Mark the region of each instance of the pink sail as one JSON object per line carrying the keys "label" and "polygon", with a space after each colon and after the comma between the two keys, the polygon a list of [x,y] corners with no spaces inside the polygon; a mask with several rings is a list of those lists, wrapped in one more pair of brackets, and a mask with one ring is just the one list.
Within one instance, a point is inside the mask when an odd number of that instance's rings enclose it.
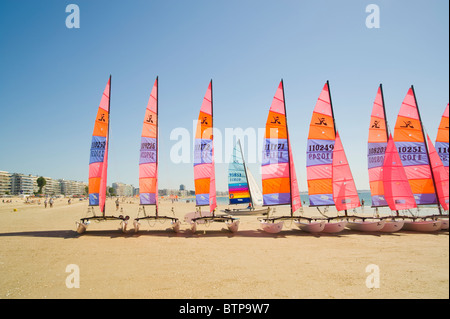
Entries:
{"label": "pink sail", "polygon": [[298,184],[297,177],[296,173],[293,159],[291,146],[289,140],[289,146],[288,144],[289,152],[289,162],[290,170],[291,202],[291,209],[293,213],[297,211],[297,210],[301,208],[301,201]]}
{"label": "pink sail", "polygon": [[387,206],[387,202],[384,198],[384,192],[381,174],[384,158],[384,154],[387,144],[388,139],[387,130],[387,120],[385,116],[385,108],[383,94],[382,85],[380,84],[373,106],[372,111],[369,129],[368,144],[368,169],[372,203],[372,207],[378,207]]}
{"label": "pink sail", "polygon": [[427,133],[428,148],[429,150],[430,162],[434,178],[436,188],[438,197],[439,203],[445,210],[449,210],[449,176],[445,167],[436,149],[433,145]]}
{"label": "pink sail", "polygon": [[147,106],[145,114],[141,136],[141,144],[139,166],[139,181],[140,203],[142,205],[156,205],[156,212],[158,212],[158,184],[157,180],[158,174],[158,124],[159,120],[158,115],[158,77],[155,81]]}
{"label": "pink sail", "polygon": [[361,206],[355,183],[354,182],[341,140],[338,132],[336,132],[336,137],[333,151],[332,168],[333,199],[337,210],[340,211],[351,209]]}
{"label": "pink sail", "polygon": [[391,210],[399,210],[415,208],[417,207],[417,205],[413,194],[403,165],[395,143],[391,134],[389,138],[385,154],[383,165],[382,176],[385,198]]}
{"label": "pink sail", "polygon": [[101,212],[105,215],[106,186],[107,182],[108,151],[109,135],[110,104],[111,82],[111,75],[104,90],[98,109],[93,132],[90,152],[89,173],[89,185],[88,189],[89,195],[89,206],[99,206]]}
{"label": "pink sail", "polygon": [[217,206],[216,197],[215,174],[213,138],[213,111],[212,88],[212,79],[205,94],[201,107],[197,124],[197,128],[195,137],[194,154],[194,173],[196,200],[196,206],[209,206],[211,214]]}
{"label": "pink sail", "polygon": [[262,186],[264,206],[283,205],[291,204],[291,215],[301,207],[301,203],[298,185],[288,133],[283,81],[281,81],[276,92],[271,105],[266,123],[265,140],[261,169],[262,169]]}
{"label": "pink sail", "polygon": [[397,117],[394,133],[394,138],[396,145],[398,151],[412,190],[418,205],[428,205],[437,203],[436,193],[434,188],[432,176],[427,153],[427,149],[418,107],[413,87],[411,87],[408,91],[404,99]]}

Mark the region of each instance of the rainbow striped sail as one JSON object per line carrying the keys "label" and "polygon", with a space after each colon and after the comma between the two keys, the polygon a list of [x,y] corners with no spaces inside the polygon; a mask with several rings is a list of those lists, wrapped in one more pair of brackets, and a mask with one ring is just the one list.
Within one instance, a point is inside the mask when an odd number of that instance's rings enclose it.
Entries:
{"label": "rainbow striped sail", "polygon": [[355,183],[350,169],[340,137],[338,132],[336,132],[336,137],[333,151],[332,168],[332,184],[333,198],[337,211],[346,211],[361,206]]}
{"label": "rainbow striped sail", "polygon": [[139,180],[140,202],[141,205],[156,205],[156,213],[158,210],[158,184],[157,180],[158,172],[158,95],[158,77],[157,77],[153,86],[147,106],[145,114],[141,136],[141,142],[139,166]]}
{"label": "rainbow striped sail", "polygon": [[382,85],[380,84],[373,106],[372,111],[369,130],[368,145],[368,165],[369,179],[371,194],[372,207],[376,207],[387,206],[388,204],[384,196],[384,191],[382,175],[382,169],[384,160],[385,152],[387,146],[388,140],[387,119],[386,118],[383,94]]}
{"label": "rainbow striped sail", "polygon": [[448,177],[449,173],[449,103],[447,106],[441,119],[436,140],[436,144],[435,146],[440,157],[446,170]]}
{"label": "rainbow striped sail", "polygon": [[334,118],[328,80],[322,90],[314,109],[310,125],[307,146],[307,178],[310,206],[325,206],[334,205],[332,182],[332,157],[335,141],[335,129]]}
{"label": "rainbow striped sail", "polygon": [[384,158],[382,174],[381,175],[383,183],[384,195],[390,209],[395,211],[407,209],[416,208],[417,206],[405,171],[394,141],[390,134]]}
{"label": "rainbow striped sail", "polygon": [[435,183],[435,185],[439,201],[439,203],[445,210],[449,211],[449,179],[448,170],[445,168],[441,158],[432,143],[428,135],[427,137],[431,166]]}
{"label": "rainbow striped sail", "polygon": [[215,177],[213,139],[213,111],[212,88],[212,79],[210,82],[202,103],[197,124],[194,148],[194,176],[195,182],[196,204],[198,206],[205,206],[209,205],[212,214],[217,206],[216,199]]}
{"label": "rainbow striped sail", "polygon": [[248,180],[246,172],[246,168],[244,162],[240,141],[237,142],[233,150],[232,160],[229,164],[228,177],[229,201],[230,204],[238,204],[251,203],[251,197]]}
{"label": "rainbow striped sail", "polygon": [[109,131],[110,108],[111,76],[110,77],[104,91],[99,105],[94,127],[90,152],[89,175],[89,206],[99,206],[100,210],[104,216],[105,210],[107,174]]}
{"label": "rainbow striped sail", "polygon": [[437,200],[427,152],[427,147],[425,142],[424,135],[413,87],[411,87],[408,91],[406,96],[401,106],[396,122],[394,134],[394,140],[407,176],[417,204],[422,205],[436,204]]}
{"label": "rainbow striped sail", "polygon": [[281,81],[276,92],[271,105],[266,123],[264,148],[262,158],[262,179],[263,201],[263,206],[284,205],[291,205],[291,214],[301,207],[300,197],[292,154],[290,146],[288,133],[283,81]]}

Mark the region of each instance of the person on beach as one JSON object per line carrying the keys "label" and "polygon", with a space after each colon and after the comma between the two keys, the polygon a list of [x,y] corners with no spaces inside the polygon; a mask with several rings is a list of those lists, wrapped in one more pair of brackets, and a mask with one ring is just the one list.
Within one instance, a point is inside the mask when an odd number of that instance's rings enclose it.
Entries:
{"label": "person on beach", "polygon": [[45,208],[47,208],[47,199],[45,199],[44,204]]}
{"label": "person on beach", "polygon": [[49,202],[50,206],[51,209],[53,206],[53,198],[50,198]]}
{"label": "person on beach", "polygon": [[119,199],[117,198],[115,202],[116,204],[116,212],[119,208]]}

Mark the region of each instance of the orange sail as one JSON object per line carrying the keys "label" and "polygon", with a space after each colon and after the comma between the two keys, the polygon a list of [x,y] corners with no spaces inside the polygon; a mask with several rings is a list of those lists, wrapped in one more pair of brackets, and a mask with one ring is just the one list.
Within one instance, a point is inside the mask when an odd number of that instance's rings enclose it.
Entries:
{"label": "orange sail", "polygon": [[141,136],[141,142],[139,166],[139,181],[140,203],[142,205],[156,205],[156,212],[158,209],[158,184],[157,180],[158,172],[158,93],[158,77],[155,81],[147,106],[145,114]]}
{"label": "orange sail", "polygon": [[266,123],[265,137],[265,142],[262,159],[262,178],[263,198],[264,206],[281,205],[291,205],[291,214],[301,207],[300,197],[288,133],[283,81],[281,81],[276,92],[271,105]]}
{"label": "orange sail", "polygon": [[440,157],[446,170],[448,177],[449,173],[449,103],[447,106],[441,119],[436,140],[436,144],[435,146]]}
{"label": "orange sail", "polygon": [[336,132],[335,144],[334,146],[332,164],[332,172],[333,198],[337,211],[344,211],[361,206],[355,183],[350,169],[340,137],[338,132]]}
{"label": "orange sail", "polygon": [[111,75],[103,93],[98,109],[93,132],[90,154],[89,175],[89,206],[99,206],[100,210],[104,215],[105,211],[106,189],[107,179],[108,152],[109,132],[110,98],[111,88]]}
{"label": "orange sail", "polygon": [[432,174],[428,157],[427,148],[424,136],[423,129],[413,87],[411,87],[408,92],[401,106],[395,127],[394,140],[416,201],[417,205],[423,205],[436,204],[437,200],[433,180]]}
{"label": "orange sail", "polygon": [[333,112],[331,98],[328,81],[324,86],[315,106],[310,124],[307,146],[307,177],[310,206],[325,206],[334,205],[332,183],[332,158],[335,140],[335,128]]}
{"label": "orange sail", "polygon": [[384,190],[382,178],[382,169],[388,140],[387,123],[383,94],[382,85],[380,84],[373,106],[372,111],[369,129],[368,146],[368,165],[369,179],[371,194],[372,207],[379,207],[388,205],[384,196]]}
{"label": "orange sail", "polygon": [[211,80],[203,100],[203,102],[200,110],[195,138],[194,153],[194,176],[195,182],[196,204],[198,206],[209,206],[211,214],[217,206],[216,199],[215,174],[213,139],[213,111],[212,88],[212,80]]}

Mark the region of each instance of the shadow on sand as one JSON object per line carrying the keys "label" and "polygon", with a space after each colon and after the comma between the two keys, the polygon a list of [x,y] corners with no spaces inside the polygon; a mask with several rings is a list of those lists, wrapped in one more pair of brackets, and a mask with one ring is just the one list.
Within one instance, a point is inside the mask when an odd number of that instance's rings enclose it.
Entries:
{"label": "shadow on sand", "polygon": [[432,232],[398,231],[393,233],[371,232],[365,232],[346,229],[338,233],[310,233],[294,229],[287,229],[275,234],[267,233],[260,229],[254,230],[240,230],[234,234],[224,228],[220,229],[206,229],[199,228],[194,234],[189,230],[183,230],[176,234],[172,229],[169,228],[164,230],[160,229],[142,229],[136,233],[133,228],[128,230],[124,233],[120,229],[102,230],[87,230],[84,234],[79,234],[74,230],[60,230],[32,231],[16,232],[0,233],[0,237],[32,237],[51,238],[74,239],[81,237],[98,237],[121,238],[130,238],[147,237],[151,236],[155,237],[196,238],[221,237],[226,237],[231,238],[236,237],[259,238],[272,238],[276,239],[292,237],[312,237],[316,238],[327,237],[334,237],[338,238],[357,235],[360,236],[371,236],[382,237],[387,236],[398,237],[410,234],[413,235],[433,235],[438,236],[443,235],[449,236],[449,230],[443,230]]}

